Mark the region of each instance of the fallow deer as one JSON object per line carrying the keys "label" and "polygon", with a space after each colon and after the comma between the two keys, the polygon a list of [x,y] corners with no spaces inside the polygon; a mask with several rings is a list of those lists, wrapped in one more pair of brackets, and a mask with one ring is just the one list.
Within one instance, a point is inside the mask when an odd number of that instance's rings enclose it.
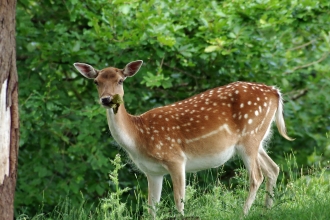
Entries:
{"label": "fallow deer", "polygon": [[263,174],[267,177],[265,205],[270,208],[273,202],[272,198],[273,192],[279,172],[279,166],[269,157],[264,148],[264,144],[270,136],[271,124],[274,119],[280,134],[288,140],[292,140],[287,134],[283,114],[283,104],[281,94],[278,89],[262,84],[243,82],[236,82],[206,91],[202,93],[170,105],[153,109],[138,116],[128,114],[123,103],[115,110],[111,108],[114,95],[124,96],[123,82],[128,77],[134,76],[139,70],[144,61],[138,60],[129,63],[122,69],[111,67],[98,70],[87,64],[81,63],[74,63],[75,68],[86,78],[93,79],[97,87],[101,106],[106,107],[107,120],[112,136],[126,152],[139,169],[146,175],[148,182],[148,203],[152,208],[148,211],[155,215],[154,205],[160,201],[162,187],[163,175],[170,174],[172,181],[176,208],[184,215],[185,181],[185,173],[217,167],[223,164],[236,154],[240,155],[248,171],[250,186],[249,193],[242,212],[246,215],[255,199],[256,193],[263,180]]}

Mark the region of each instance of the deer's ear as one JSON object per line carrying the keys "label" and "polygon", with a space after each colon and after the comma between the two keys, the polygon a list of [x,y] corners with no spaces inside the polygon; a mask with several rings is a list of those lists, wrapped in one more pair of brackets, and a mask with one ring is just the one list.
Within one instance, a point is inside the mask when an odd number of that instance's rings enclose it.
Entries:
{"label": "deer's ear", "polygon": [[139,70],[143,63],[143,61],[141,60],[136,60],[138,61],[134,61],[127,64],[123,70],[124,76],[126,77],[130,77],[136,74]]}
{"label": "deer's ear", "polygon": [[91,79],[92,79],[96,78],[98,74],[98,70],[97,70],[90,65],[83,63],[74,63],[74,67],[85,77]]}

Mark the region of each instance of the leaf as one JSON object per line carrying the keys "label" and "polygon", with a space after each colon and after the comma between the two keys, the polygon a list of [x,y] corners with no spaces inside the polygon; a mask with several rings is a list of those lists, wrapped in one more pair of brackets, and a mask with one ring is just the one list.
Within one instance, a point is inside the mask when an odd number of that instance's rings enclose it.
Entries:
{"label": "leaf", "polygon": [[204,52],[208,53],[213,52],[220,49],[219,46],[215,45],[211,45],[207,47],[204,49]]}
{"label": "leaf", "polygon": [[131,8],[129,4],[124,4],[126,5],[123,5],[119,7],[119,11],[120,11],[125,15],[129,14]]}
{"label": "leaf", "polygon": [[94,28],[96,33],[99,34],[100,32],[100,27],[98,23],[99,21],[95,16],[91,21],[91,23]]}
{"label": "leaf", "polygon": [[27,43],[26,47],[29,52],[33,52],[36,48],[37,44],[34,42],[32,42],[28,44]]}
{"label": "leaf", "polygon": [[236,38],[236,35],[232,32],[230,32],[228,36],[231,38]]}
{"label": "leaf", "polygon": [[76,42],[73,48],[72,49],[73,52],[76,52],[80,50],[80,41],[76,41]]}
{"label": "leaf", "polygon": [[110,101],[114,104],[122,104],[123,103],[123,99],[122,98],[119,94],[115,94],[113,97],[112,101]]}
{"label": "leaf", "polygon": [[176,42],[175,39],[175,38],[167,36],[166,36],[161,35],[157,37],[157,39],[161,44],[172,47],[173,46],[174,46]]}
{"label": "leaf", "polygon": [[120,105],[121,104],[123,103],[123,99],[122,98],[119,94],[115,94],[113,97],[113,99],[111,101],[110,108],[112,108],[114,112],[115,115],[118,111],[118,109]]}
{"label": "leaf", "polygon": [[289,83],[287,79],[286,78],[282,78],[282,83],[283,87],[288,87],[289,85]]}

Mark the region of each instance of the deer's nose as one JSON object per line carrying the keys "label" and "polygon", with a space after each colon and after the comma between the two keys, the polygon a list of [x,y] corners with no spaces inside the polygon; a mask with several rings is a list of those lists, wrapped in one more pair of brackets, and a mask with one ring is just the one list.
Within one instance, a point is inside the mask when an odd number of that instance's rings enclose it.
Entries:
{"label": "deer's nose", "polygon": [[102,97],[100,101],[101,101],[101,104],[105,105],[109,105],[111,102],[112,98],[109,96],[104,96],[106,97]]}

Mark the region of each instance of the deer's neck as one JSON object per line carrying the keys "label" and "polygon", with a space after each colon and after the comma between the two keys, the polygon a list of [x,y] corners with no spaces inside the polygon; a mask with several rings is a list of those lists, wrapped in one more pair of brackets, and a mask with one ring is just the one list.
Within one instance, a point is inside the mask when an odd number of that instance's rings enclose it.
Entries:
{"label": "deer's neck", "polygon": [[135,130],[136,126],[134,122],[134,116],[128,114],[123,103],[119,107],[118,111],[115,115],[112,109],[107,109],[107,119],[109,127],[111,134],[118,144],[123,148],[130,154],[135,154],[137,151],[136,138],[136,134]]}

